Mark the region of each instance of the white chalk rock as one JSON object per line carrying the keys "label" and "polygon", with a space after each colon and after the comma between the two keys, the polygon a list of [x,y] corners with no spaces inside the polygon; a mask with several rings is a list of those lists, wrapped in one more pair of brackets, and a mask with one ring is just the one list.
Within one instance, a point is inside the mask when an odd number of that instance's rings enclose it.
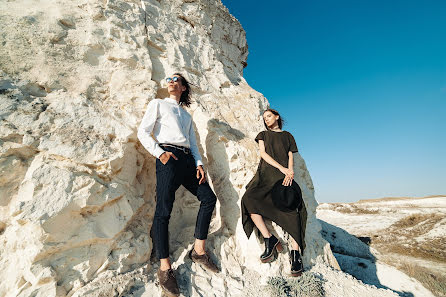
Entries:
{"label": "white chalk rock", "polygon": [[[286,275],[289,270],[288,256],[282,253],[273,264],[261,264],[258,259],[262,249],[255,237],[245,238],[240,219],[240,199],[258,164],[258,148],[253,138],[263,129],[261,113],[269,105],[266,99],[248,85],[242,76],[248,53],[245,33],[239,23],[218,0],[183,1],[142,0],[138,1],[109,0],[53,1],[20,0],[1,3],[0,41],[2,48],[0,55],[0,171],[0,296],[153,296],[161,294],[155,275],[157,265],[149,262],[152,246],[148,232],[152,224],[155,202],[155,162],[137,140],[136,131],[149,100],[167,95],[162,79],[179,70],[193,85],[193,104],[188,110],[193,117],[200,150],[204,158],[211,184],[218,197],[207,246],[223,271],[213,276],[187,260],[187,252],[192,245],[195,220],[199,205],[198,200],[183,188],[178,190],[170,224],[170,250],[182,292],[187,296],[239,296],[266,282],[269,276]],[[339,268],[327,242],[320,235],[321,228],[315,216],[316,204],[311,178],[301,156],[295,153],[295,178],[302,188],[308,216],[304,263],[307,268],[316,265]],[[276,231],[283,239],[284,233],[275,226]]]}

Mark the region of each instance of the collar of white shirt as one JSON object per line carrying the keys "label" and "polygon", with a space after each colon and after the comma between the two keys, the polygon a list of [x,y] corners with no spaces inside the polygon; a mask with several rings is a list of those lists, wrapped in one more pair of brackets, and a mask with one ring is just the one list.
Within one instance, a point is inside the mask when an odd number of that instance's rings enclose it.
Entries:
{"label": "collar of white shirt", "polygon": [[179,103],[177,102],[178,101],[169,97],[165,98],[164,100],[168,102],[175,103],[177,105],[179,105]]}

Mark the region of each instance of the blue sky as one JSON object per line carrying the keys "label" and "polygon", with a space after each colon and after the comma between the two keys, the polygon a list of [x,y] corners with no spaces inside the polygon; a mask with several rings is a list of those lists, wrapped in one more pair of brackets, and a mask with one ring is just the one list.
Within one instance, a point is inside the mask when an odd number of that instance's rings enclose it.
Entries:
{"label": "blue sky", "polygon": [[420,196],[446,194],[446,1],[346,1],[342,0],[308,1],[278,1],[265,5],[258,1],[223,0],[222,2],[241,23],[246,32],[249,49],[248,64],[243,76],[253,88],[265,95],[272,107],[280,111],[287,123],[284,128],[294,135],[301,154],[305,159],[316,188],[316,199],[321,202],[348,202],[363,199],[397,196]]}

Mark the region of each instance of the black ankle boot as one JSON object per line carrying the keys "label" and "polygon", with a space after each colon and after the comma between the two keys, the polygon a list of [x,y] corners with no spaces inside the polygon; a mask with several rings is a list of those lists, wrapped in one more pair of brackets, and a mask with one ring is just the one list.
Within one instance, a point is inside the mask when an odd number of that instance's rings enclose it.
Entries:
{"label": "black ankle boot", "polygon": [[272,234],[270,238],[264,238],[265,244],[265,249],[262,255],[260,256],[261,262],[265,263],[273,261],[275,258],[275,254],[282,251],[282,246],[279,240],[273,235]]}
{"label": "black ankle boot", "polygon": [[296,250],[292,250],[291,253],[290,257],[291,265],[291,275],[295,277],[297,277],[301,275],[303,271],[303,265],[300,253]]}

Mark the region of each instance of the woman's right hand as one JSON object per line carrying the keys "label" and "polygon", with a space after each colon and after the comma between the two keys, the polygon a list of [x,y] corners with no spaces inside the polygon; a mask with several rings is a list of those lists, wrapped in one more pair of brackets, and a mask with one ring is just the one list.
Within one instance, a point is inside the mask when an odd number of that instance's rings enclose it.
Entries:
{"label": "woman's right hand", "polygon": [[286,186],[290,186],[291,185],[294,178],[294,171],[291,169],[285,167],[283,167],[279,169],[285,176],[284,181],[283,179],[282,185]]}
{"label": "woman's right hand", "polygon": [[288,168],[282,166],[279,170],[286,176],[291,176],[289,177],[294,178],[294,171],[292,169],[288,169]]}
{"label": "woman's right hand", "polygon": [[291,176],[287,175],[282,182],[282,185],[285,186],[291,186],[292,182],[293,182],[293,178]]}
{"label": "woman's right hand", "polygon": [[178,159],[172,152],[164,152],[159,158],[161,162],[165,165],[172,156],[175,160],[179,160]]}

